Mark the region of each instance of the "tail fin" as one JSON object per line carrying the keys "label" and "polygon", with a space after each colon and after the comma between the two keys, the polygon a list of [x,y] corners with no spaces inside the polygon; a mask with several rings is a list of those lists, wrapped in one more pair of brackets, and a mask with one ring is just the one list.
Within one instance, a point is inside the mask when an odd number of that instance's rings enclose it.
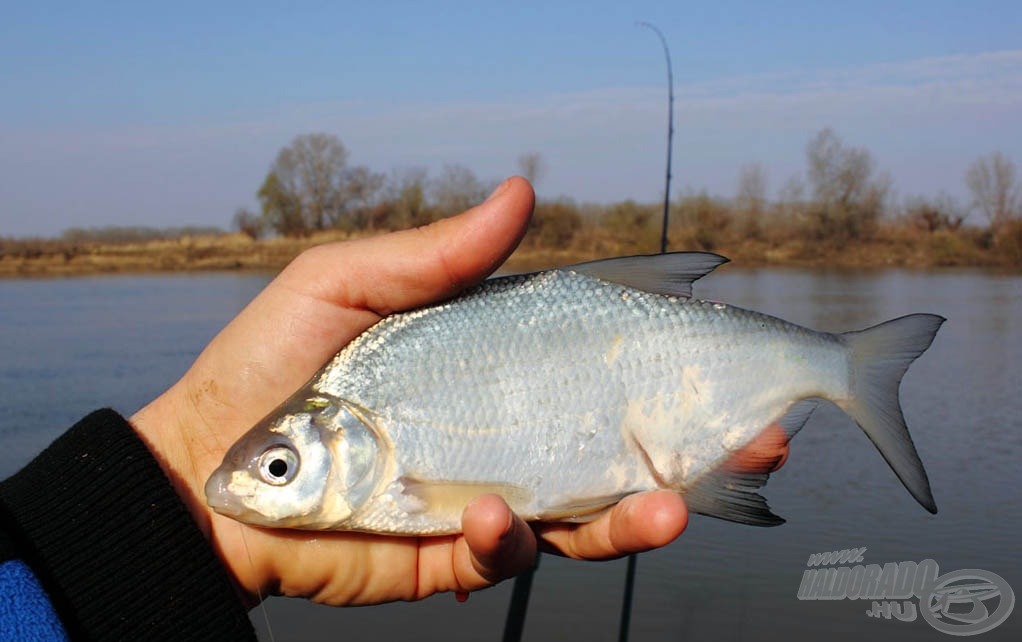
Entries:
{"label": "tail fin", "polygon": [[851,350],[852,358],[851,368],[852,394],[850,399],[839,404],[864,431],[914,498],[932,514],[937,511],[924,468],[909,434],[899,403],[899,388],[901,380],[911,363],[930,346],[945,318],[929,314],[912,314],[864,330],[841,335]]}

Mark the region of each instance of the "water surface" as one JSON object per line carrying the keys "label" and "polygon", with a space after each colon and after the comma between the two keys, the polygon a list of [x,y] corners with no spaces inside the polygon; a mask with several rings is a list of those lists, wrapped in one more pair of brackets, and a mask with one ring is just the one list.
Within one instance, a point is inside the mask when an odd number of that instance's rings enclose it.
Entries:
{"label": "water surface", "polygon": [[[794,441],[791,459],[763,491],[775,512],[789,520],[779,528],[757,529],[694,516],[687,532],[672,545],[639,557],[631,640],[870,639],[949,640],[921,620],[909,623],[867,617],[868,601],[799,601],[796,596],[809,554],[865,545],[867,564],[934,558],[944,572],[970,567],[996,572],[1022,594],[1022,512],[1019,492],[1022,433],[1022,278],[972,271],[930,273],[905,271],[851,272],[768,269],[746,272],[729,265],[697,284],[697,295],[759,310],[820,329],[836,331],[862,328],[910,312],[933,312],[949,317],[931,349],[912,367],[902,386],[903,407],[941,512],[930,516],[904,490],[865,436],[838,411],[828,408],[818,412]],[[0,477],[9,475],[80,417],[99,406],[112,406],[128,416],[174,382],[215,334],[268,280],[260,275],[216,274],[195,276],[130,276],[0,281]],[[509,582],[460,604],[446,594],[417,603],[337,610],[280,598],[268,600],[266,609],[276,640],[403,639],[450,641],[500,639],[511,586]],[[616,639],[625,562],[579,563],[545,555],[534,586],[525,632],[526,640]],[[1022,628],[1019,612],[981,640],[1019,639]],[[264,613],[253,611],[253,621],[265,636]]]}

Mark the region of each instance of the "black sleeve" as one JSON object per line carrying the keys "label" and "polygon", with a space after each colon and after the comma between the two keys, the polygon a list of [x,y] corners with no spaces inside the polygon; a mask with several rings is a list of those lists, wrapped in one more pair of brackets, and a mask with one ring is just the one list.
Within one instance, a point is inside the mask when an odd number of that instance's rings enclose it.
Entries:
{"label": "black sleeve", "polygon": [[0,537],[32,568],[50,597],[72,640],[256,640],[253,628],[225,570],[152,455],[129,424],[112,410],[100,410],[83,419],[19,472],[0,484]]}

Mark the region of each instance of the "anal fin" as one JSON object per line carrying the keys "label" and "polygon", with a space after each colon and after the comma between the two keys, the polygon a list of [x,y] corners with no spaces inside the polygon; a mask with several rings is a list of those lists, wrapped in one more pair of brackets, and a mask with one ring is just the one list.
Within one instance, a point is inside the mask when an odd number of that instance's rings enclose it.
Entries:
{"label": "anal fin", "polygon": [[759,437],[711,472],[698,479],[685,493],[684,497],[690,511],[730,521],[757,526],[776,526],[786,521],[772,512],[763,496],[755,492],[767,483],[770,474],[781,464],[785,445],[806,423],[819,404],[819,399],[809,398],[794,403],[781,418],[767,426]]}
{"label": "anal fin", "polygon": [[818,407],[821,401],[819,398],[810,397],[799,401],[790,406],[786,414],[777,422],[784,431],[789,439],[799,432],[809,420],[812,414]]}
{"label": "anal fin", "polygon": [[769,473],[778,469],[786,459],[788,451],[787,445],[793,436],[799,432],[819,405],[819,399],[809,398],[794,403],[782,417],[765,428],[750,442],[728,459],[724,465],[728,471],[739,473]]}
{"label": "anal fin", "polygon": [[767,473],[746,473],[729,470],[725,465],[703,476],[684,493],[684,499],[690,511],[701,514],[739,523],[758,526],[776,526],[784,523],[784,519],[772,513],[765,499],[755,491],[764,485],[769,477]]}

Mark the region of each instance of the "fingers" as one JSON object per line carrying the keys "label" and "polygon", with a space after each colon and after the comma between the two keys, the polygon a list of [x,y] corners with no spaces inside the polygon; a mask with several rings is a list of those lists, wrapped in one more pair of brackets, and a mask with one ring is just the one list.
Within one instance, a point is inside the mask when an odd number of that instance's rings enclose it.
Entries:
{"label": "fingers", "polygon": [[593,522],[581,525],[561,524],[542,525],[537,529],[543,541],[543,550],[559,553],[577,559],[610,559],[663,546],[677,538],[687,526],[688,513],[681,495],[668,491],[655,491],[628,496]]}
{"label": "fingers", "polygon": [[522,519],[513,513],[503,499],[495,495],[486,495],[473,500],[465,509],[462,521],[464,537],[456,542],[453,554],[454,567],[459,586],[464,590],[476,590],[496,583],[525,571],[534,563],[537,550],[535,534]]}
{"label": "fingers", "polygon": [[[539,545],[543,550],[578,559],[597,560],[610,559],[663,546],[674,540],[687,526],[688,512],[679,494],[668,491],[655,491],[627,497],[593,522],[582,524],[542,524],[531,527],[512,512],[503,499],[495,495],[480,496],[467,506],[462,519],[463,537],[455,539],[449,554],[453,577],[440,572],[443,563],[440,559],[446,540],[431,542],[428,538],[421,543],[418,595],[424,597],[437,591],[471,591],[481,589],[523,572],[533,565],[537,549],[537,533],[542,540]],[[451,578],[445,582],[421,580],[445,576]]]}

